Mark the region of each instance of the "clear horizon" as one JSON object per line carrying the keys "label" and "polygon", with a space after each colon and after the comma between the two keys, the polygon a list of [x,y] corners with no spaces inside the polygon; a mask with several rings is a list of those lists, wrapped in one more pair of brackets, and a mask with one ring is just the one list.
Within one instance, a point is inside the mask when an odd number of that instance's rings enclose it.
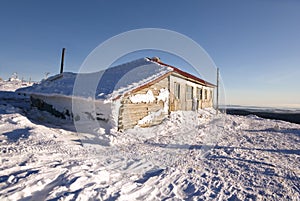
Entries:
{"label": "clear horizon", "polygon": [[[300,15],[300,2],[294,1],[260,1],[242,2],[233,0],[224,2],[210,1],[191,1],[187,3],[180,3],[172,1],[151,1],[151,3],[138,1],[123,2],[119,1],[90,1],[85,3],[78,1],[48,1],[44,2],[31,0],[26,2],[14,1],[1,1],[0,6],[0,20],[1,24],[0,39],[0,78],[7,79],[16,71],[20,78],[36,80],[43,79],[48,71],[52,75],[59,73],[61,52],[62,47],[66,47],[65,71],[78,72],[83,61],[93,49],[109,38],[126,31],[143,28],[160,28],[172,30],[188,36],[205,49],[220,70],[226,93],[226,104],[233,105],[284,107],[300,108],[299,78],[300,72],[300,29],[299,25]],[[187,67],[184,63],[171,57],[162,56],[163,61],[172,65]]]}

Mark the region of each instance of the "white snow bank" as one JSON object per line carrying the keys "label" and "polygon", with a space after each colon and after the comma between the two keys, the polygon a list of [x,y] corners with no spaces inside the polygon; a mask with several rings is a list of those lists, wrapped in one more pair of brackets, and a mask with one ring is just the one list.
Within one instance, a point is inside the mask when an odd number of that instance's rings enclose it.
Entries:
{"label": "white snow bank", "polygon": [[[63,120],[51,119],[56,126],[47,127],[51,117],[40,111],[26,111],[27,116],[36,121],[29,121],[19,110],[8,105],[0,105],[0,200],[97,200],[108,200],[112,199],[121,200],[240,200],[299,200],[300,195],[299,186],[300,163],[299,158],[300,125],[290,123],[282,121],[240,116],[222,115],[215,116],[213,110],[201,110],[197,112],[188,111],[172,112],[167,120],[157,127],[132,129],[122,133],[115,132],[111,134],[111,139],[116,140],[110,146],[104,147],[102,151],[98,153],[94,150],[83,147],[81,143],[93,143],[98,144],[96,140],[89,142],[84,138],[78,139],[78,133],[72,132]],[[205,138],[211,138],[211,131],[215,129],[215,118],[224,118],[225,123],[220,129],[220,136],[216,146],[211,146]],[[203,147],[210,147],[206,157],[203,157]]]}

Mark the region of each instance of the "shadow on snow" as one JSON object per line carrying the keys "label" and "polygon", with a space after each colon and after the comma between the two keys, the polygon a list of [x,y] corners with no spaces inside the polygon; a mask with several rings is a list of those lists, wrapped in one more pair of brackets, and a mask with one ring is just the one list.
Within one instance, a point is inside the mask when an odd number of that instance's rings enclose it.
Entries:
{"label": "shadow on snow", "polygon": [[28,132],[32,129],[28,127],[27,128],[17,129],[14,130],[9,132],[3,133],[7,138],[8,142],[16,142],[20,140],[21,139],[28,139],[29,135],[30,137],[30,132]]}
{"label": "shadow on snow", "polygon": [[291,128],[291,129],[273,128],[265,128],[267,129],[253,130],[255,129],[251,130],[246,130],[244,131],[251,132],[274,132],[284,134],[292,134],[300,137],[300,130],[298,129]]}
{"label": "shadow on snow", "polygon": [[158,146],[158,147],[170,149],[190,149],[188,150],[197,149],[207,150],[212,149],[224,149],[225,151],[231,149],[237,149],[253,151],[258,151],[271,152],[285,154],[293,154],[300,155],[300,149],[295,150],[291,149],[272,149],[256,148],[238,147],[223,146],[215,145],[216,146],[208,145],[197,145],[179,144],[171,144],[153,143],[147,142],[148,145]]}

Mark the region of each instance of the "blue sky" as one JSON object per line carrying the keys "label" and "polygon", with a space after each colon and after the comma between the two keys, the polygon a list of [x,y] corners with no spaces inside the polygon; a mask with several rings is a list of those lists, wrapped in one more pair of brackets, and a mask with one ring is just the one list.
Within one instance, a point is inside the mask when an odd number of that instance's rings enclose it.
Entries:
{"label": "blue sky", "polygon": [[[129,30],[141,28],[158,28],[169,29],[186,35],[202,46],[208,53],[220,69],[224,83],[228,104],[268,106],[287,106],[300,107],[300,25],[300,2],[295,0],[285,1],[274,0],[254,1],[157,1],[60,1],[56,0],[46,1],[33,1],[1,0],[0,8],[0,77],[6,79],[14,72],[25,79],[41,80],[46,72],[53,74],[59,73],[61,48],[66,46],[65,70],[76,72],[88,54],[101,43],[113,36]],[[161,59],[168,63],[173,64],[171,60]]]}

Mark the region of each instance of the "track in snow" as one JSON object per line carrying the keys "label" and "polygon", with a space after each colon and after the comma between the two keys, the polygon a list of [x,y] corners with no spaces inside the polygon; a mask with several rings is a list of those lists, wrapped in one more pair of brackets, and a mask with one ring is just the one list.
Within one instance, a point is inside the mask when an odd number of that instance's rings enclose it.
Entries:
{"label": "track in snow", "polygon": [[[67,122],[60,121],[50,116],[46,113],[30,109],[22,110],[2,100],[0,107],[0,158],[1,162],[0,171],[0,199],[15,200],[81,200],[95,199],[104,200],[134,200],[138,199],[151,200],[206,200],[210,199],[233,200],[297,200],[300,196],[300,159],[300,126],[281,121],[262,119],[255,116],[222,116],[214,117],[210,111],[202,111],[197,114],[179,112],[174,114],[160,126],[146,129],[138,128],[130,130],[124,133],[113,133],[109,136],[110,146],[95,146],[83,143],[82,135],[78,135]],[[217,135],[208,137],[211,132]]]}

